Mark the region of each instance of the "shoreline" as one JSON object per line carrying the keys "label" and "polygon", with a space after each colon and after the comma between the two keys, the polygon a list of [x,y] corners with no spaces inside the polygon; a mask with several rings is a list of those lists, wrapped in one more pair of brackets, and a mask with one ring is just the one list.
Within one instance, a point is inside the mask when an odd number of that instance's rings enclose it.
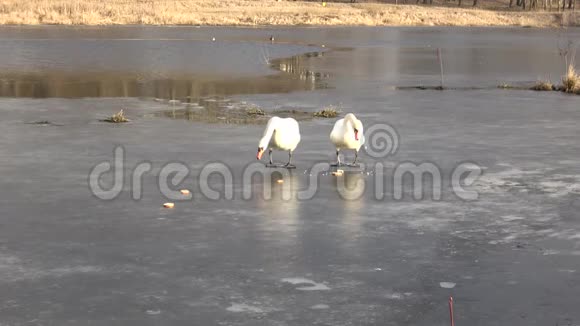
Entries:
{"label": "shoreline", "polygon": [[27,26],[44,25],[89,26],[138,25],[147,26],[228,26],[232,27],[283,26],[390,26],[394,27],[415,26],[511,27],[541,27],[580,26],[580,12],[572,11],[534,11],[510,10],[506,7],[485,7],[479,8],[436,5],[357,3],[327,3],[323,6],[321,2],[286,1],[266,0],[240,0],[224,1],[210,0],[188,1],[161,1],[143,2],[135,0],[115,0],[105,3],[89,1],[81,3],[71,0],[33,0],[23,3],[13,0],[8,0],[3,2],[0,8],[0,26]]}

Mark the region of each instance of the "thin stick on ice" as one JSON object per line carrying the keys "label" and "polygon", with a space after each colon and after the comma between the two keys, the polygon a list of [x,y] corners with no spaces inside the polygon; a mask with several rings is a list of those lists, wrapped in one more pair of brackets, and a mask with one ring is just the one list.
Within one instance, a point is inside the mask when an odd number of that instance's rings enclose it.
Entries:
{"label": "thin stick on ice", "polygon": [[450,320],[450,324],[451,326],[455,326],[454,321],[454,317],[453,302],[453,298],[451,295],[449,298],[449,306]]}
{"label": "thin stick on ice", "polygon": [[440,48],[437,48],[437,57],[439,62],[440,68],[441,85],[440,86],[442,90],[444,87],[444,79],[443,64],[443,60],[441,50]]}

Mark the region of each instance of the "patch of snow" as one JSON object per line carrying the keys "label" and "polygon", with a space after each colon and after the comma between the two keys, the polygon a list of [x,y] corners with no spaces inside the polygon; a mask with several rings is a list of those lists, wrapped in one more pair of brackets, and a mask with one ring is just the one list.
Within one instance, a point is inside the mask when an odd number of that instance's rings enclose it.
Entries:
{"label": "patch of snow", "polygon": [[297,290],[308,291],[313,291],[330,290],[330,287],[322,283],[316,283],[310,286],[305,286],[296,288]]}
{"label": "patch of snow", "polygon": [[439,284],[441,288],[445,288],[450,289],[454,288],[456,285],[456,283],[450,282],[440,282]]}
{"label": "patch of snow", "polygon": [[329,306],[325,304],[317,304],[312,306],[309,308],[316,310],[330,309],[329,308]]}
{"label": "patch of snow", "polygon": [[522,220],[526,219],[524,217],[511,215],[507,215],[505,216],[501,216],[502,219],[506,221],[511,221]]}
{"label": "patch of snow", "polygon": [[233,303],[230,307],[226,308],[227,311],[234,312],[241,312],[260,313],[264,313],[265,311],[261,308],[254,306],[253,306],[246,304],[240,303]]}
{"label": "patch of snow", "polygon": [[305,286],[298,287],[295,289],[305,291],[311,291],[330,290],[330,287],[322,283],[318,283],[313,281],[309,279],[297,277],[295,278],[283,278],[281,281],[285,283],[289,283],[293,285],[297,285],[301,284]]}

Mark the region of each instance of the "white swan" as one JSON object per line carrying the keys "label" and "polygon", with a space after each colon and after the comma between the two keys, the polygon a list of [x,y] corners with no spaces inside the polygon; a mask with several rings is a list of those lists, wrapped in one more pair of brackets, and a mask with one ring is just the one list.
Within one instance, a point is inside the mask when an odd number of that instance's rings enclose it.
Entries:
{"label": "white swan", "polygon": [[349,113],[344,118],[337,121],[334,126],[330,134],[330,140],[336,146],[337,163],[332,166],[339,166],[342,164],[340,160],[339,153],[341,149],[353,149],[355,152],[355,158],[352,165],[356,165],[358,157],[358,153],[361,147],[365,142],[363,126],[362,122],[356,118],[355,114]]}
{"label": "white swan", "polygon": [[289,152],[289,161],[283,166],[290,168],[296,168],[291,163],[293,151],[294,151],[301,140],[298,122],[292,118],[288,118],[272,117],[268,122],[262,138],[260,140],[258,146],[257,159],[260,160],[266,148],[269,150],[269,162],[271,166],[273,165],[272,158],[272,153],[273,149],[287,151]]}

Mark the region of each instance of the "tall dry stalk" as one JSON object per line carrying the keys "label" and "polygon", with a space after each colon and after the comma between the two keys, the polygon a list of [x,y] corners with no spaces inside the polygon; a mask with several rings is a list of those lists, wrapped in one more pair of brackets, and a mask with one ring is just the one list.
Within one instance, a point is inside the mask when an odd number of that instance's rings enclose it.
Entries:
{"label": "tall dry stalk", "polygon": [[444,89],[444,79],[443,62],[441,50],[440,48],[437,48],[437,55],[440,67],[440,89]]}
{"label": "tall dry stalk", "polygon": [[577,73],[573,63],[570,63],[567,70],[566,74],[562,77],[563,89],[564,91],[570,93],[576,93],[580,91],[580,75]]}
{"label": "tall dry stalk", "polygon": [[572,41],[568,41],[566,47],[564,48],[559,47],[559,54],[563,57],[565,65],[565,73],[562,79],[562,87],[564,92],[574,93],[580,91],[580,76],[576,70],[574,62],[575,60],[576,51],[577,47]]}

